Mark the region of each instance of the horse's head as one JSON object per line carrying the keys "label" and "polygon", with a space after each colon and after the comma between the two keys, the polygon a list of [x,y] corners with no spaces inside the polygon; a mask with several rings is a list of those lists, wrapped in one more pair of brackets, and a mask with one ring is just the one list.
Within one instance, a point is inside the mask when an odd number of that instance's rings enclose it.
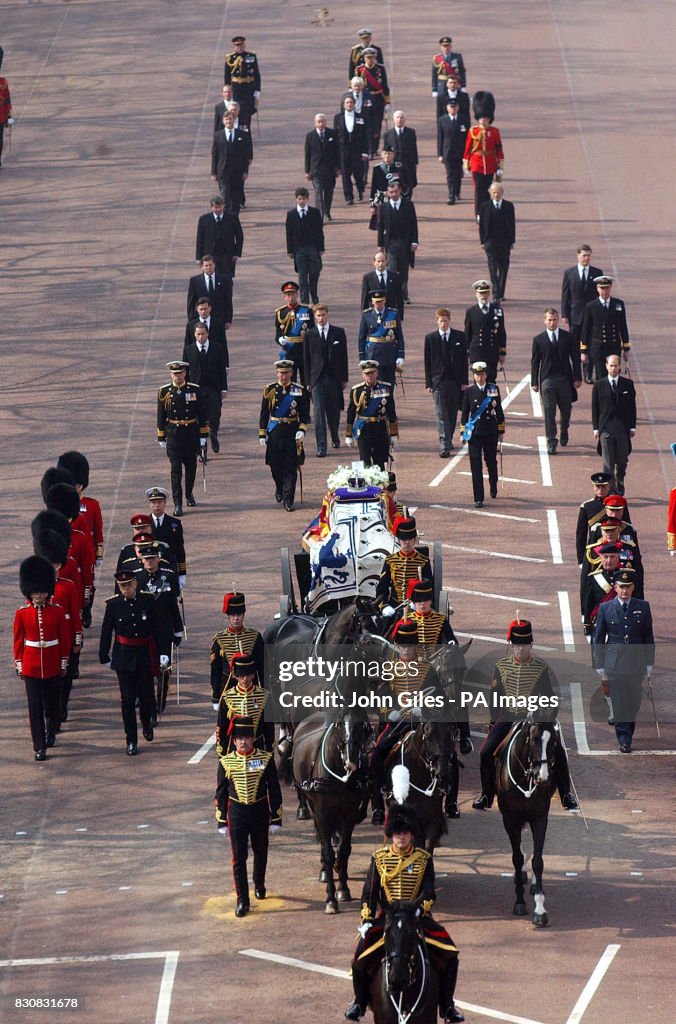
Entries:
{"label": "horse's head", "polygon": [[367,762],[367,756],[368,742],[373,730],[366,716],[357,712],[349,712],[335,722],[334,726],[337,736],[337,744],[339,753],[346,775],[357,771],[365,766]]}
{"label": "horse's head", "polygon": [[355,599],[355,615],[357,620],[360,633],[372,633],[381,634],[381,629],[382,617],[375,601],[370,598],[360,596]]}
{"label": "horse's head", "polygon": [[386,910],[384,930],[384,955],[386,966],[387,992],[396,997],[404,992],[413,982],[417,964],[418,952],[418,913],[419,903],[415,901],[396,901]]}
{"label": "horse's head", "polygon": [[444,688],[455,688],[462,684],[467,668],[465,655],[472,642],[471,638],[465,645],[445,644],[439,647],[430,658],[430,663],[437,673]]}
{"label": "horse's head", "polygon": [[446,789],[450,779],[450,763],[453,752],[453,743],[449,723],[434,721],[427,721],[422,724],[423,750],[423,756],[428,763],[432,774],[438,778],[441,788]]}
{"label": "horse's head", "polygon": [[545,723],[534,720],[533,716],[529,715],[522,725],[522,733],[525,740],[527,767],[531,778],[536,785],[543,785],[549,782],[549,774],[554,762],[554,751],[556,739],[552,723]]}

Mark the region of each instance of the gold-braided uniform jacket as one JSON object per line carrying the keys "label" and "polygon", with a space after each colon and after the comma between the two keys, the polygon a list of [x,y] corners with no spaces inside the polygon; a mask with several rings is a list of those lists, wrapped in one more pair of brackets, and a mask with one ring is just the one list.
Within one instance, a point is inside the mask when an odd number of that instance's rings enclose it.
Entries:
{"label": "gold-braided uniform jacket", "polygon": [[376,600],[379,606],[402,604],[407,598],[408,586],[411,580],[427,579],[432,583],[432,571],[428,557],[415,550],[409,554],[400,551],[396,551],[387,556],[376,589]]}
{"label": "gold-braided uniform jacket", "polygon": [[428,613],[412,612],[409,617],[417,624],[419,644],[421,645],[422,657],[430,657],[434,647],[442,644],[457,643],[453,630],[447,618],[437,611],[432,610]]}
{"label": "gold-braided uniform jacket", "polygon": [[255,748],[252,752],[246,755],[234,752],[221,756],[220,762],[228,782],[229,814],[241,812],[244,807],[250,807],[261,813],[269,814],[271,824],[281,825],[282,817],[282,795],[273,755],[273,753]]}
{"label": "gold-braided uniform jacket", "polygon": [[265,707],[270,697],[270,692],[255,684],[247,689],[241,687],[239,683],[224,690],[219,701],[216,730],[216,751],[219,758],[225,753],[234,749],[234,743],[228,733],[229,726],[233,718],[248,717],[252,719],[254,730],[254,742],[256,747],[272,751],[274,743],[274,723],[265,721],[264,714]]}
{"label": "gold-braided uniform jacket", "polygon": [[264,645],[260,632],[244,626],[240,632],[234,632],[229,628],[217,632],[213,637],[210,652],[210,668],[212,689],[215,699],[219,698],[230,677],[230,666],[232,657],[236,654],[243,654],[250,655],[255,663],[259,683],[264,681]]}
{"label": "gold-braided uniform jacket", "polygon": [[[548,665],[542,660],[533,656],[526,664],[518,664],[510,654],[496,662],[491,685],[492,692],[498,698],[506,696],[520,698],[547,696],[552,698],[553,694]],[[511,721],[523,716],[519,709],[494,707],[491,712],[491,721]],[[553,708],[549,713],[550,718],[555,718],[555,711]]]}
{"label": "gold-braided uniform jacket", "polygon": [[391,845],[378,848],[372,856],[362,894],[361,920],[370,920],[375,917],[379,906],[384,910],[397,900],[414,901],[421,895],[425,898],[422,906],[425,913],[429,912],[436,898],[434,872],[432,857],[425,850],[414,847],[407,853],[403,854]]}

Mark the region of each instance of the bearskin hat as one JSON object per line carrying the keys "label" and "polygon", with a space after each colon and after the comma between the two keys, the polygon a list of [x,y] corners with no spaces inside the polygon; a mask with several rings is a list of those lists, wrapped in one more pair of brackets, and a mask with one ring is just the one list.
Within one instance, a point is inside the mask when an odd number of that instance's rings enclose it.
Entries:
{"label": "bearskin hat", "polygon": [[44,558],[54,565],[64,565],[68,556],[69,543],[63,535],[53,530],[44,530],[33,537],[33,545],[35,554]]}
{"label": "bearskin hat", "polygon": [[492,93],[487,91],[477,91],[472,98],[472,102],[474,117],[478,120],[483,117],[489,118],[492,124],[495,116],[495,99]]}
{"label": "bearskin hat", "polygon": [[47,494],[50,488],[58,484],[67,484],[73,487],[75,486],[75,479],[70,471],[64,468],[50,467],[44,473],[40,483],[42,498],[47,505]]}
{"label": "bearskin hat", "polygon": [[393,804],[388,811],[384,829],[386,836],[391,837],[395,832],[410,831],[415,835],[419,832],[420,826],[414,808],[406,803],[401,804]]}
{"label": "bearskin hat", "polygon": [[67,519],[72,520],[76,518],[80,513],[80,499],[74,485],[70,485],[66,483],[58,483],[48,489],[45,498],[45,502],[48,508],[61,512]]}
{"label": "bearskin hat", "polygon": [[70,548],[71,540],[71,527],[67,518],[60,512],[55,509],[50,508],[42,511],[37,514],[32,521],[31,526],[32,537],[36,537],[45,531],[53,531],[61,535]]}
{"label": "bearskin hat", "polygon": [[59,456],[56,467],[68,470],[74,478],[76,483],[85,488],[89,485],[89,463],[87,458],[81,453],[75,450],[65,452]]}
{"label": "bearskin hat", "polygon": [[19,572],[19,583],[21,591],[26,598],[30,598],[31,594],[46,592],[49,596],[53,596],[56,580],[56,575],[53,565],[46,559],[36,554],[23,560],[20,565]]}

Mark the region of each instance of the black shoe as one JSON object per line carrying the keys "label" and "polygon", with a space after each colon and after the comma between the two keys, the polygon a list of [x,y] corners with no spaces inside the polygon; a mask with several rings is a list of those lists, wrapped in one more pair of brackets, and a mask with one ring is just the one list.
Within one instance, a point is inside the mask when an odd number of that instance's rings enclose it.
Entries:
{"label": "black shoe", "polygon": [[322,458],[326,457],[326,452],[324,451],[317,451],[316,453],[316,457],[318,458]]}
{"label": "black shoe", "polygon": [[405,296],[403,300],[404,304],[407,305],[411,304],[411,302],[410,297],[406,296]]}
{"label": "black shoe", "polygon": [[212,432],[210,436],[212,449],[214,453],[218,453],[220,450],[220,443],[216,434]]}
{"label": "black shoe", "polygon": [[54,747],[55,743],[55,734],[48,733],[46,737],[46,748],[50,748]]}
{"label": "black shoe", "polygon": [[444,1013],[444,1024],[461,1024],[461,1022],[465,1021],[464,1014],[456,1008],[454,1003],[451,1003]]}
{"label": "black shoe", "polygon": [[41,762],[47,759],[46,751],[41,749],[36,751],[34,757],[36,761]]}
{"label": "black shoe", "polygon": [[154,732],[152,727],[143,729],[143,734],[145,741],[152,742],[154,738]]}
{"label": "black shoe", "polygon": [[451,441],[448,446],[448,451],[450,452],[454,450],[455,448],[454,444]]}
{"label": "black shoe", "polygon": [[444,450],[439,452],[439,457],[443,459],[446,459],[450,457],[450,451],[446,450]]}
{"label": "black shoe", "polygon": [[384,811],[377,809],[373,811],[372,818],[372,824],[376,826],[383,826],[385,819]]}
{"label": "black shoe", "polygon": [[571,793],[567,793],[562,797],[561,803],[564,809],[569,811],[578,810],[578,804],[574,797]]}
{"label": "black shoe", "polygon": [[128,743],[126,750],[128,756],[135,756],[137,753],[137,743]]}
{"label": "black shoe", "polygon": [[180,504],[175,506],[173,513],[174,517],[182,517],[184,513],[183,514],[183,509],[181,505]]}
{"label": "black shoe", "polygon": [[620,744],[619,748],[621,753],[626,754],[631,753],[632,748],[630,743],[623,743],[625,744]]}
{"label": "black shoe", "polygon": [[91,608],[84,608],[82,614],[82,621],[84,629],[89,629],[92,624],[92,619]]}
{"label": "black shoe", "polygon": [[362,202],[363,200],[363,192],[359,192],[358,197],[358,202]]}
{"label": "black shoe", "polygon": [[482,500],[477,500],[479,501],[475,501],[475,507],[479,509],[483,508],[484,503],[483,502]]}
{"label": "black shoe", "polygon": [[497,487],[491,487],[490,490],[490,497],[493,499],[497,499]]}
{"label": "black shoe", "polygon": [[264,900],[266,897],[266,890],[265,886],[255,888],[255,898],[258,900]]}
{"label": "black shoe", "polygon": [[569,440],[569,436],[568,431],[562,429],[560,435],[560,443],[562,447],[567,447]]}
{"label": "black shoe", "polygon": [[285,500],[284,503],[284,507],[287,512],[293,512],[295,511],[295,507],[293,503],[289,500]]}
{"label": "black shoe", "polygon": [[449,199],[447,201],[447,205],[455,205],[456,200],[455,197],[449,197]]}
{"label": "black shoe", "polygon": [[283,500],[283,497],[281,492],[277,491],[275,493],[275,499],[277,503],[281,504]]}
{"label": "black shoe", "polygon": [[195,499],[193,495],[191,495],[186,498],[186,503],[188,507],[195,507],[197,504]]}
{"label": "black shoe", "polygon": [[473,809],[478,810],[485,810],[489,808],[492,803],[486,794],[482,793],[479,798],[473,801],[472,805]]}
{"label": "black shoe", "polygon": [[61,723],[67,722],[68,718],[68,710],[69,709],[65,708],[61,711],[60,715],[61,719]]}
{"label": "black shoe", "polygon": [[347,199],[346,201],[346,205],[350,206],[354,205],[354,200],[352,199]]}
{"label": "black shoe", "polygon": [[332,448],[337,449],[341,448],[340,447],[340,440],[338,439],[334,439],[336,440],[332,440]]}
{"label": "black shoe", "polygon": [[450,819],[459,819],[461,815],[457,802],[447,800],[446,803],[445,810],[446,816]]}
{"label": "black shoe", "polygon": [[468,755],[473,752],[474,748],[473,744],[469,736],[463,736],[460,740],[460,750],[463,755]]}
{"label": "black shoe", "polygon": [[547,453],[550,455],[555,455],[556,453],[556,442],[549,442],[547,446]]}
{"label": "black shoe", "polygon": [[332,218],[331,214],[327,213],[325,215],[325,220],[331,223],[333,218]]}
{"label": "black shoe", "polygon": [[349,1020],[355,1021],[359,1021],[365,1012],[357,1002],[355,1001],[345,1010],[344,1017]]}
{"label": "black shoe", "polygon": [[250,904],[243,902],[239,902],[236,907],[235,912],[235,917],[241,918],[245,916],[250,910]]}

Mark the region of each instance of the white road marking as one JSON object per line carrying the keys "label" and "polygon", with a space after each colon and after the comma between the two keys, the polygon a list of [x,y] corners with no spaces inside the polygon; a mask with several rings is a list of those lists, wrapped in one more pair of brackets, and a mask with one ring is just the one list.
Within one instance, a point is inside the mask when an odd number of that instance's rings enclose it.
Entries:
{"label": "white road marking", "polygon": [[455,587],[445,587],[442,589],[452,592],[463,593],[469,595],[496,599],[518,604],[525,604],[543,607],[549,606],[550,602],[541,601],[532,599],[527,599],[520,597],[514,597],[501,594],[490,593]]}
{"label": "white road marking", "polygon": [[187,762],[189,764],[199,764],[201,761],[216,743],[216,735],[214,731],[209,738]]}
{"label": "white road marking", "polygon": [[541,401],[540,394],[530,389],[531,400],[532,404],[533,416],[536,418],[543,419],[543,409]]}
{"label": "white road marking", "polygon": [[533,557],[492,551],[485,549],[481,549],[443,543],[442,548],[476,554],[485,555],[492,557],[517,560],[526,562],[537,563],[544,563],[545,559]]}
{"label": "white road marking", "polygon": [[516,515],[503,514],[471,508],[454,507],[441,504],[433,504],[429,507],[467,514],[492,517],[530,523],[537,523],[541,521],[537,518],[514,516]]}
{"label": "white road marking", "polygon": [[583,990],[565,1024],[579,1024],[586,1010],[609,967],[620,948],[620,944],[612,944],[607,946]]}
{"label": "white road marking", "polygon": [[[463,632],[454,630],[456,637],[470,638],[478,640],[506,645],[508,642],[505,638],[492,637],[485,635]],[[544,651],[555,651],[557,648],[534,644],[532,649]]]}
{"label": "white road marking", "polygon": [[176,951],[167,953],[165,960],[158,998],[155,1020],[155,1024],[168,1024],[173,987],[177,968],[179,953]]}
{"label": "white road marking", "polygon": [[571,706],[573,718],[573,723],[577,750],[579,754],[589,754],[590,750],[587,739],[584,707],[582,696],[581,684],[577,682],[570,682]]}
{"label": "white road marking", "polygon": [[564,645],[565,652],[574,653],[576,648],[574,638],[571,612],[569,596],[567,591],[558,591],[558,598]]}
{"label": "white road marking", "polygon": [[549,534],[550,546],[552,553],[552,560],[553,564],[563,564],[562,552],[557,512],[555,509],[547,509],[547,517]]}
{"label": "white road marking", "polygon": [[632,876],[642,877],[644,872],[640,871],[631,871],[630,874]]}
{"label": "white road marking", "polygon": [[[346,980],[351,978],[350,972],[315,963],[253,949],[246,949],[237,951],[242,955],[281,964],[314,973],[322,974]],[[511,1024],[541,1024],[541,1022],[472,1004],[456,999],[456,1005],[465,1010]]]}
{"label": "white road marking", "polygon": [[541,436],[537,436],[542,480],[542,486],[552,487],[553,485],[549,460],[547,450],[547,439]]}
{"label": "white road marking", "polygon": [[[534,485],[538,482],[532,480],[528,480],[519,478],[513,478],[504,476],[499,478],[505,482],[529,485]],[[459,471],[458,475],[468,476],[471,477],[471,471]],[[483,475],[484,480],[488,480],[488,476],[485,472]]]}
{"label": "white road marking", "polygon": [[512,410],[508,411],[507,415],[519,417],[527,417],[529,414],[525,412]]}
{"label": "white road marking", "polygon": [[531,445],[527,445],[519,444],[511,442],[503,441],[501,445],[505,448],[511,448],[521,450],[532,450],[533,446]]}
{"label": "white road marking", "polygon": [[[466,444],[460,450],[433,479],[428,486],[432,487],[437,487],[455,467],[468,452]],[[502,407],[504,411],[508,407],[522,391],[530,381],[530,376],[527,375],[512,389],[510,395],[506,396],[502,401]]]}
{"label": "white road marking", "polygon": [[626,758],[629,756],[633,758],[637,756],[667,756],[671,757],[676,756],[676,749],[668,749],[664,750],[652,749],[640,749],[632,748],[631,755],[622,754],[619,749],[609,750],[588,749],[587,751],[577,751],[592,756],[619,756]]}

